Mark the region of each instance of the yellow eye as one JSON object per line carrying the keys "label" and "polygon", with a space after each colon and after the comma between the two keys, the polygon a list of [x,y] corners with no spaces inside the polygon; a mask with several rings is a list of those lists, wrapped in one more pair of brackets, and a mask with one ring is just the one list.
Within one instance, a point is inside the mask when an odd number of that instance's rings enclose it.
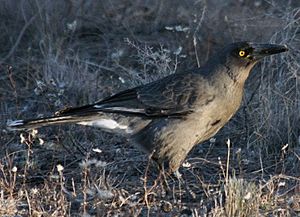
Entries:
{"label": "yellow eye", "polygon": [[246,52],[242,50],[240,51],[239,52],[239,56],[244,57],[246,53]]}

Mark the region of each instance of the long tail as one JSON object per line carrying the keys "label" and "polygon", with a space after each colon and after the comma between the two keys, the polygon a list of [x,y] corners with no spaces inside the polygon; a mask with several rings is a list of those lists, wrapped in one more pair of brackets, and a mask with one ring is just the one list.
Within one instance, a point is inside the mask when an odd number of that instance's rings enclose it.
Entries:
{"label": "long tail", "polygon": [[76,123],[80,122],[89,121],[91,120],[92,116],[76,116],[68,115],[65,115],[61,116],[56,116],[41,118],[24,120],[20,120],[8,121],[7,124],[7,128],[10,130],[23,130],[28,129],[39,128],[45,126],[61,124],[68,123]]}
{"label": "long tail", "polygon": [[[95,106],[95,104],[90,104],[92,105],[87,105],[79,107],[70,108],[66,108],[57,112],[56,112],[54,116],[47,117],[34,119],[23,120],[7,121],[7,128],[10,130],[24,130],[28,129],[39,128],[45,126],[61,124],[69,123],[73,123],[90,126],[101,128],[104,130],[111,132],[111,131],[116,132],[124,133],[128,134],[133,132],[131,128],[129,127],[128,123],[124,123],[120,122],[116,119],[113,118],[108,114],[112,112],[104,110],[99,106]],[[116,113],[115,111],[111,113]]]}

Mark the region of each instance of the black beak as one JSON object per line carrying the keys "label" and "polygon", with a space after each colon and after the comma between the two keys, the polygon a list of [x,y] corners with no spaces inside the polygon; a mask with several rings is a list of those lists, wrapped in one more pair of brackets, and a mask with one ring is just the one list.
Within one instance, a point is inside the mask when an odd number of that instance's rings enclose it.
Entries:
{"label": "black beak", "polygon": [[265,44],[251,43],[250,45],[253,49],[252,55],[251,53],[250,55],[254,58],[252,59],[258,60],[264,57],[275,54],[288,51],[288,49],[286,45],[267,44]]}

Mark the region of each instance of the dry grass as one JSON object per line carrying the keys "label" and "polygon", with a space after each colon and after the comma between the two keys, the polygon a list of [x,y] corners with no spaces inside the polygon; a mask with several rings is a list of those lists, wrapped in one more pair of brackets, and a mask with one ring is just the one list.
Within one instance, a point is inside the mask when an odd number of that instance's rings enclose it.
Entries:
{"label": "dry grass", "polygon": [[[299,91],[300,6],[297,1],[280,2],[259,0],[253,1],[158,1],[127,1],[117,0],[97,2],[89,0],[82,1],[2,0],[0,11],[0,64],[0,123],[2,128],[0,134],[0,216],[207,216],[297,216],[300,212],[300,164]],[[145,156],[129,144],[122,138],[93,129],[75,126],[62,126],[41,129],[37,132],[23,134],[8,132],[4,126],[8,119],[25,118],[49,114],[65,106],[85,104],[124,89],[148,82],[178,71],[191,69],[204,63],[214,49],[230,41],[245,40],[288,44],[290,50],[288,54],[275,56],[267,59],[256,67],[247,83],[243,106],[235,117],[213,140],[195,148],[180,170],[185,183],[167,176],[164,184],[157,179],[157,172]],[[232,139],[226,148],[226,138]]]}

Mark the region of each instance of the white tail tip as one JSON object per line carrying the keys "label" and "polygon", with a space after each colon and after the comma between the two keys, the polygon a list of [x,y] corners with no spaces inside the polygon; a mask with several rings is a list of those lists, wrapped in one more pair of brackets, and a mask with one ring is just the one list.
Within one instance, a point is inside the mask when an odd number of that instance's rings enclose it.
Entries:
{"label": "white tail tip", "polygon": [[24,125],[24,121],[23,120],[19,120],[11,121],[13,120],[9,120],[8,119],[7,124],[8,129],[13,130],[16,128],[18,128],[20,126]]}

